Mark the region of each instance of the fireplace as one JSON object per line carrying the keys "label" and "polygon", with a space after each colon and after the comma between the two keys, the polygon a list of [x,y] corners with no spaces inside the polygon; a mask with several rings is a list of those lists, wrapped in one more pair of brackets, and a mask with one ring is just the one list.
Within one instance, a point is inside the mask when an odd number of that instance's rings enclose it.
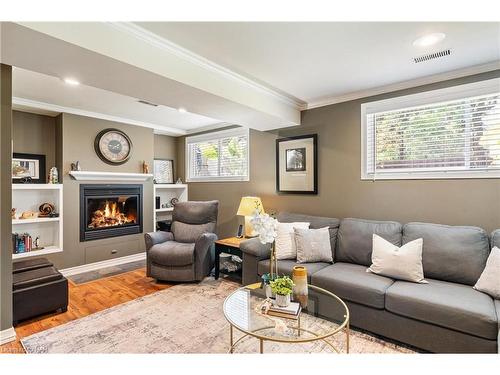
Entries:
{"label": "fireplace", "polygon": [[80,185],[80,242],[126,235],[142,233],[142,195],[143,189],[142,185],[93,185]]}

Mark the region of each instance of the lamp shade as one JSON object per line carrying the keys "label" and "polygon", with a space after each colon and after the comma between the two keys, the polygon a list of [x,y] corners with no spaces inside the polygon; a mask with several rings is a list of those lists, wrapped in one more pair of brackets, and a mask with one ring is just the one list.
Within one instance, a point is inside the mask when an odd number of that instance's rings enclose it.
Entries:
{"label": "lamp shade", "polygon": [[248,196],[246,197],[242,197],[238,210],[237,215],[246,216],[252,216],[255,212],[256,209],[258,209],[260,213],[264,213],[264,209],[260,198],[258,197],[252,197]]}

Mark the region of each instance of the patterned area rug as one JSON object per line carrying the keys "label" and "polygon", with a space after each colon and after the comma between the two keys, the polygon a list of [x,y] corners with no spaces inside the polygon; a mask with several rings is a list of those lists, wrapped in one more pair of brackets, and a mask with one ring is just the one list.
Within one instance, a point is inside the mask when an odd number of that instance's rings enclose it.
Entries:
{"label": "patterned area rug", "polygon": [[[239,286],[235,283],[225,280],[207,279],[199,284],[182,284],[88,316],[25,338],[21,341],[27,353],[227,353],[229,346],[229,325],[224,317],[222,309],[224,299]],[[413,353],[410,349],[351,329],[350,342],[350,353]],[[289,353],[332,352],[328,345],[320,341],[306,344],[285,344],[265,342],[264,349],[266,353]],[[260,344],[257,339],[249,337],[241,341],[236,348],[235,353],[258,353]],[[345,334],[339,333],[330,340],[341,352],[345,352]]]}

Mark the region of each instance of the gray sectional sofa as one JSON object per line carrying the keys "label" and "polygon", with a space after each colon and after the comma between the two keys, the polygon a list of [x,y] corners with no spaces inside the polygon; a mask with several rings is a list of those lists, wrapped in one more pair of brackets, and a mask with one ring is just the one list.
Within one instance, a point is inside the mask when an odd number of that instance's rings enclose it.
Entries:
{"label": "gray sectional sofa", "polygon": [[[282,213],[277,216],[280,222],[308,221],[311,228],[329,227],[335,263],[307,263],[309,282],[332,292],[344,300],[350,309],[351,325],[391,339],[399,341],[427,351],[441,353],[497,353],[500,334],[500,301],[472,288],[484,269],[490,250],[494,245],[500,247],[500,230],[494,231],[490,237],[482,228],[421,223],[402,224],[390,221],[374,221],[348,218],[343,220],[297,214]],[[423,238],[423,257],[424,275],[429,284],[422,284],[402,281],[366,272],[367,267],[371,264],[372,233],[377,234],[396,245],[400,246],[417,238]],[[255,238],[243,242],[240,246],[243,253],[243,284],[248,284],[259,281],[262,274],[268,273],[270,245],[263,245]],[[327,301],[319,300],[319,314],[336,321],[342,313],[334,306],[329,306]],[[296,264],[294,260],[279,260],[279,273],[290,274]]]}

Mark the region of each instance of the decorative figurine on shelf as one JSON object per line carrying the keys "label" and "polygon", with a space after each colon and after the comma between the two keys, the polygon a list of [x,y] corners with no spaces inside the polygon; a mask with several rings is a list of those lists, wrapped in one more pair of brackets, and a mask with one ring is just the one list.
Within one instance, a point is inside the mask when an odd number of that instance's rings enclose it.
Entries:
{"label": "decorative figurine on shelf", "polygon": [[182,184],[183,183],[180,177],[179,177],[176,182],[176,184]]}
{"label": "decorative figurine on shelf", "polygon": [[149,163],[148,163],[145,161],[143,161],[143,165],[142,166],[144,175],[145,174],[149,174],[150,172]]}
{"label": "decorative figurine on shelf", "polygon": [[32,211],[28,210],[29,211],[24,211],[19,218],[20,219],[31,219],[36,218],[36,213]]}
{"label": "decorative figurine on shelf", "polygon": [[16,219],[16,208],[12,208],[11,211],[11,217],[12,219]]}
{"label": "decorative figurine on shelf", "polygon": [[38,216],[41,217],[55,217],[55,207],[53,204],[49,203],[42,203],[39,207],[39,212],[40,212]]}
{"label": "decorative figurine on shelf", "polygon": [[53,167],[50,169],[48,183],[51,184],[57,184],[59,183],[58,178],[58,171],[56,167]]}
{"label": "decorative figurine on shelf", "polygon": [[24,177],[20,179],[20,182],[23,184],[31,184],[33,181],[31,177]]}
{"label": "decorative figurine on shelf", "polygon": [[173,207],[179,202],[178,198],[175,197],[171,199],[170,202],[171,207]]}
{"label": "decorative figurine on shelf", "polygon": [[45,247],[40,247],[40,238],[41,237],[37,236],[34,242],[34,246],[32,250],[41,250]]}
{"label": "decorative figurine on shelf", "polygon": [[81,171],[81,169],[80,162],[78,161],[74,162],[76,163],[71,163],[71,171]]}

